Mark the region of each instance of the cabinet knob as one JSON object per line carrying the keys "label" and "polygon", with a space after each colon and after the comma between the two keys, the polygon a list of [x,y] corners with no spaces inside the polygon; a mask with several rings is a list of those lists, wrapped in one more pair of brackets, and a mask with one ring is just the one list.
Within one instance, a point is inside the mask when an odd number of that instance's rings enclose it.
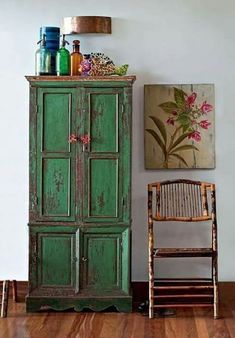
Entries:
{"label": "cabinet knob", "polygon": [[85,262],[87,261],[87,258],[83,257],[82,256],[82,261]]}
{"label": "cabinet knob", "polygon": [[86,145],[90,143],[91,139],[89,135],[87,134],[83,135],[82,134],[79,138],[83,145]]}
{"label": "cabinet knob", "polygon": [[78,141],[78,137],[74,134],[71,134],[69,137],[68,142],[71,143],[76,143]]}

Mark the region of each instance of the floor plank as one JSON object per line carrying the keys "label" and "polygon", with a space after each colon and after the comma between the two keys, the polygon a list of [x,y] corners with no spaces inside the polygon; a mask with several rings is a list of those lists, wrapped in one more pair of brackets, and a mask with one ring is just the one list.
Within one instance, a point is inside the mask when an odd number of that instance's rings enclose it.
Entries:
{"label": "floor plank", "polygon": [[221,304],[221,318],[217,320],[213,319],[212,309],[204,308],[194,308],[178,309],[175,316],[163,318],[155,318],[151,320],[148,317],[138,313],[132,313],[128,314],[120,313],[95,313],[91,312],[85,313],[77,313],[72,311],[58,312],[53,311],[36,313],[25,313],[25,303],[14,303],[10,300],[8,317],[0,320],[0,338],[94,338],[195,338],[235,338],[235,301],[226,301]]}

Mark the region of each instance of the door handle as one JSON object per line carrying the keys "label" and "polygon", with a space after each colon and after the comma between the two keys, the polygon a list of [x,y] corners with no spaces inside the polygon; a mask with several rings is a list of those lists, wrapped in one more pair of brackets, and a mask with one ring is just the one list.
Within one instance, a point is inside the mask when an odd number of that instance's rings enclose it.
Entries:
{"label": "door handle", "polygon": [[87,258],[83,257],[82,256],[82,261],[85,262],[88,260]]}
{"label": "door handle", "polygon": [[78,137],[74,134],[71,134],[68,139],[68,142],[71,143],[76,143],[78,141]]}

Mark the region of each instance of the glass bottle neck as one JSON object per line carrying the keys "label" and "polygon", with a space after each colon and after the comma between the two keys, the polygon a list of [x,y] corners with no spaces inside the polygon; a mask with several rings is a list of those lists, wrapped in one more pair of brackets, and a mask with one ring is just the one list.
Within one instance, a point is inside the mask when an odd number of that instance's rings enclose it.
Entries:
{"label": "glass bottle neck", "polygon": [[73,48],[73,52],[80,52],[80,46],[78,45],[74,45]]}

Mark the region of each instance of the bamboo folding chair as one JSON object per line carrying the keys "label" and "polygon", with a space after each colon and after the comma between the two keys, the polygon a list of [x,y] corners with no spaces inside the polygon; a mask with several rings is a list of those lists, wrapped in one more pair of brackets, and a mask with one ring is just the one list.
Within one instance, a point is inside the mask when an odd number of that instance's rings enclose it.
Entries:
{"label": "bamboo folding chair", "polygon": [[[211,306],[214,310],[214,318],[219,318],[218,299],[218,268],[217,233],[216,206],[215,185],[210,183],[180,179],[180,180],[165,181],[148,184],[148,226],[149,248],[149,318],[154,318],[154,309],[158,308],[177,307]],[[211,246],[208,248],[160,248],[154,247],[154,235],[153,226],[154,222],[168,222],[166,221],[193,222],[211,221],[211,229],[212,234],[211,241]],[[211,257],[212,264],[212,272],[210,278],[154,278],[154,260],[162,258],[171,258],[174,257]]]}

